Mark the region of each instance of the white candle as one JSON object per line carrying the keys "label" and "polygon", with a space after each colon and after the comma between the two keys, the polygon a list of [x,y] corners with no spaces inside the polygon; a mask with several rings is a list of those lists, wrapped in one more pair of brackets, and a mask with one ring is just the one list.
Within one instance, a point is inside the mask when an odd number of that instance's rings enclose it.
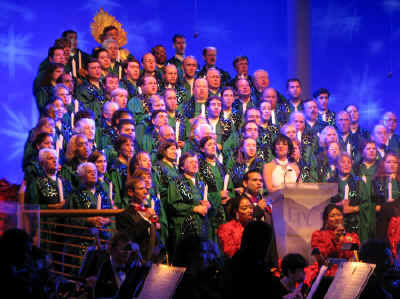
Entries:
{"label": "white candle", "polygon": [[205,108],[205,104],[201,104],[201,116],[205,118],[206,117]]}
{"label": "white candle", "polygon": [[117,62],[120,62],[120,50],[118,50]]}
{"label": "white candle", "polygon": [[74,111],[76,114],[79,110],[79,103],[77,99],[75,99],[74,102]]}
{"label": "white candle", "polygon": [[122,76],[122,69],[120,65],[118,66],[119,70],[119,80],[121,80]]}
{"label": "white candle", "polygon": [[75,79],[77,76],[76,67],[76,63],[74,58],[73,57],[71,64],[72,62],[72,74]]}
{"label": "white candle", "polygon": [[301,131],[297,131],[297,138],[300,143],[301,141],[302,136]]}
{"label": "white candle", "polygon": [[326,117],[327,119],[326,114],[326,112],[325,112],[323,113],[322,114],[322,119],[325,123],[326,121]]}
{"label": "white candle", "polygon": [[176,138],[176,142],[179,142],[179,138],[180,130],[179,131],[180,125],[180,120],[176,120],[175,132]]}
{"label": "white candle", "polygon": [[83,68],[82,67],[82,62],[81,59],[82,61],[81,54],[81,53],[78,49],[78,57],[79,69]]}
{"label": "white candle", "polygon": [[60,202],[63,202],[64,201],[63,188],[62,182],[60,178],[57,178],[57,183],[59,195]]}
{"label": "white candle", "polygon": [[74,129],[74,112],[72,112],[71,115],[71,129]]}
{"label": "white candle", "polygon": [[390,178],[389,177],[388,188],[388,202],[392,202],[393,201],[392,194],[392,183]]}
{"label": "white candle", "polygon": [[60,155],[60,151],[62,147],[63,141],[63,135],[59,134],[61,135],[58,135],[58,138],[56,144],[56,150],[57,156],[59,159]]}
{"label": "white candle", "polygon": [[351,155],[351,147],[350,143],[347,143],[346,146],[346,150],[349,155]]}
{"label": "white candle", "polygon": [[100,194],[98,194],[97,199],[97,208],[98,210],[101,209],[102,200]]}
{"label": "white candle", "polygon": [[207,201],[208,199],[208,185],[206,184],[204,188],[203,201]]}
{"label": "white candle", "polygon": [[349,188],[348,184],[345,185],[344,196],[344,200],[348,200],[349,198],[348,199],[349,193]]}
{"label": "white candle", "polygon": [[271,112],[271,120],[272,124],[276,125],[276,119],[275,112],[273,109]]}
{"label": "white candle", "polygon": [[229,179],[229,174],[226,174],[224,178],[224,185],[223,190],[224,190],[226,191],[228,187]]}
{"label": "white candle", "polygon": [[177,150],[177,154],[176,163],[178,166],[179,168],[179,163],[181,155],[181,150],[179,147]]}
{"label": "white candle", "polygon": [[223,155],[224,154],[220,153],[217,158],[218,158],[218,160],[222,165],[223,163]]}

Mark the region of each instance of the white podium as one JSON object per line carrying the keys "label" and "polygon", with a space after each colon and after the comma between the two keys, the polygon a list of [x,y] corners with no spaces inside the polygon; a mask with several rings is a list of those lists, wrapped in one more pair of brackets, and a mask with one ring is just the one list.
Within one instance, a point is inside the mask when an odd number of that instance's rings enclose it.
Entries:
{"label": "white podium", "polygon": [[311,236],[314,231],[320,229],[323,223],[322,218],[322,214],[324,209],[329,202],[330,198],[338,193],[338,187],[337,183],[302,183],[298,184],[288,184],[282,189],[270,195],[269,197],[272,203],[272,212],[274,228],[279,258],[283,257],[289,253],[300,253],[307,259],[309,263],[314,262],[311,258]]}

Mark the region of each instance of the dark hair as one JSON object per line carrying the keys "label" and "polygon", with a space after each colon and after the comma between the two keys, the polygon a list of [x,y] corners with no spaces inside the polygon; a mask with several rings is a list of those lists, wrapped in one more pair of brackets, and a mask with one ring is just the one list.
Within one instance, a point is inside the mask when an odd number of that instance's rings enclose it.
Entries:
{"label": "dark hair", "polygon": [[54,44],[56,46],[62,47],[64,50],[64,48],[69,46],[70,48],[71,46],[71,41],[69,39],[65,38],[60,38],[56,40]]}
{"label": "dark hair", "polygon": [[100,36],[101,41],[104,41],[105,36],[108,32],[112,30],[117,30],[118,32],[118,30],[115,26],[111,25],[104,27],[102,34]]}
{"label": "dark hair", "polygon": [[216,99],[216,100],[220,101],[220,102],[222,106],[222,99],[220,97],[216,96],[211,96],[210,98],[209,96],[206,102],[206,106],[208,107],[210,105],[211,101]]}
{"label": "dark hair", "polygon": [[250,170],[246,172],[243,178],[243,181],[248,181],[250,174],[255,173],[259,174],[260,175],[261,175],[259,171],[260,170],[255,169],[254,170]]}
{"label": "dark hair", "polygon": [[90,162],[95,163],[99,157],[104,156],[105,158],[105,154],[103,152],[95,150],[95,151],[92,152],[88,158],[88,162]]}
{"label": "dark hair", "polygon": [[99,54],[103,52],[107,52],[108,54],[108,51],[106,49],[102,48],[96,48],[98,49],[94,49],[92,55],[95,59],[98,59],[99,58]]}
{"label": "dark hair", "polygon": [[251,202],[249,198],[247,196],[241,195],[243,196],[237,196],[233,199],[230,201],[231,209],[231,213],[233,214],[237,212],[238,212],[240,204],[243,200],[247,200]]}
{"label": "dark hair", "polygon": [[343,209],[342,207],[335,204],[328,204],[325,208],[322,214],[322,217],[323,225],[321,229],[321,230],[325,230],[326,229],[326,225],[329,215],[330,212],[335,209],[339,210],[343,215]]}
{"label": "dark hair", "polygon": [[133,120],[133,116],[132,112],[125,108],[121,108],[113,113],[112,120],[112,125],[113,127],[117,127],[117,126],[120,121],[120,120],[124,114],[126,115],[130,115],[132,120]]}
{"label": "dark hair", "polygon": [[272,153],[274,157],[278,157],[277,156],[275,149],[276,145],[280,142],[287,143],[288,145],[288,152],[287,156],[288,158],[292,156],[293,152],[293,144],[291,140],[286,136],[282,134],[278,134],[274,141],[273,142],[271,147]]}
{"label": "dark hair", "polygon": [[199,143],[200,149],[202,149],[208,141],[214,139],[212,136],[206,136],[202,138]]}
{"label": "dark hair", "polygon": [[175,34],[172,39],[173,43],[175,43],[178,38],[185,38],[185,36],[181,34]]}
{"label": "dark hair", "polygon": [[257,141],[250,137],[246,137],[248,138],[243,138],[243,139],[240,143],[239,150],[237,152],[237,157],[236,162],[242,164],[244,164],[246,161],[242,150],[244,145],[245,141],[249,139],[254,140],[255,143],[256,141],[256,148],[257,146]]}
{"label": "dark hair", "polygon": [[[400,160],[399,156],[396,153],[392,152],[386,152],[384,157],[380,160],[377,168],[375,172],[374,179],[379,178],[386,178],[386,176],[384,164],[386,160],[389,156],[394,156],[397,160],[398,163]],[[396,177],[397,182],[400,182],[400,167],[398,167]]]}
{"label": "dark hair", "polygon": [[51,86],[52,74],[56,69],[60,68],[64,69],[65,67],[63,64],[59,63],[50,63],[46,69],[45,69],[41,82],[40,86],[42,87],[45,86]]}
{"label": "dark hair", "polygon": [[237,56],[233,61],[233,66],[236,70],[236,65],[239,61],[244,60],[246,60],[248,63],[248,57],[246,56]]}
{"label": "dark hair", "polygon": [[287,80],[286,86],[287,90],[289,86],[289,83],[294,82],[298,82],[300,86],[302,86],[301,81],[299,79],[295,78],[291,78]]}
{"label": "dark hair", "polygon": [[125,188],[126,190],[131,189],[133,189],[134,190],[137,183],[142,182],[144,181],[142,177],[138,177],[132,176],[133,177],[128,177],[125,184]]}
{"label": "dark hair", "polygon": [[48,103],[44,108],[41,114],[42,117],[48,117],[53,119],[54,121],[56,117],[56,107],[52,104]]}
{"label": "dark hair", "polygon": [[166,113],[167,115],[167,111],[165,110],[154,110],[153,112],[152,110],[151,119],[152,120],[156,118],[158,114],[162,113]]}
{"label": "dark hair", "polygon": [[150,156],[150,154],[144,151],[140,151],[136,152],[132,158],[131,158],[128,169],[129,175],[131,175],[132,176],[135,171],[136,170],[139,163],[140,156],[144,155]]}
{"label": "dark hair", "polygon": [[151,52],[154,56],[155,54],[155,52],[156,48],[160,48],[161,47],[165,49],[166,50],[164,46],[160,44],[157,45],[156,45],[152,48]]}
{"label": "dark hair", "polygon": [[125,62],[123,64],[123,68],[125,71],[128,67],[130,62],[131,63],[134,62],[138,64],[140,69],[140,63],[136,58],[132,57],[129,56]]}
{"label": "dark hair", "polygon": [[227,86],[223,88],[221,92],[221,99],[223,99],[223,94],[226,92],[224,91],[230,90],[232,91],[234,96],[235,96],[235,90],[234,88],[230,86]]}
{"label": "dark hair", "polygon": [[74,121],[74,125],[77,124],[80,119],[87,118],[94,120],[95,120],[95,118],[94,114],[91,110],[87,110],[84,109],[80,110],[75,114]]}
{"label": "dark hair", "polygon": [[134,141],[132,137],[128,135],[124,134],[122,134],[115,140],[114,145],[114,147],[117,152],[120,153],[121,148],[123,144],[128,143],[126,142],[131,141],[134,145]]}
{"label": "dark hair", "polygon": [[248,115],[249,111],[254,110],[255,110],[261,113],[258,107],[249,107],[248,110],[247,108],[244,116],[244,119],[247,120]]}
{"label": "dark hair", "polygon": [[121,119],[118,123],[117,128],[119,132],[123,126],[129,124],[133,125],[133,126],[135,125],[133,120],[129,119]]}
{"label": "dark hair", "polygon": [[64,48],[59,46],[53,46],[49,48],[48,53],[48,57],[53,57],[55,53],[56,50],[63,50],[64,52]]}
{"label": "dark hair", "polygon": [[90,57],[88,60],[86,67],[86,70],[88,70],[89,66],[89,64],[95,63],[99,63],[100,65],[100,63],[97,58],[93,57]]}
{"label": "dark hair", "polygon": [[157,156],[160,161],[164,156],[164,152],[170,147],[176,145],[174,146],[178,147],[176,142],[174,141],[176,140],[161,140],[159,143],[157,151]]}
{"label": "dark hair", "polygon": [[196,153],[192,151],[187,151],[189,152],[184,152],[181,157],[179,163],[179,169],[182,173],[183,172],[182,168],[184,167],[184,163],[186,159],[194,157],[197,157],[197,154]]}
{"label": "dark hair", "polygon": [[103,80],[104,84],[106,83],[107,79],[111,78],[116,79],[120,80],[119,79],[119,77],[113,73],[108,73],[104,78]]}
{"label": "dark hair", "polygon": [[63,31],[61,36],[64,38],[67,38],[67,35],[72,33],[76,35],[77,35],[77,32],[73,30],[69,29],[70,30],[65,30],[64,33]]}
{"label": "dark hair", "polygon": [[282,271],[285,276],[288,276],[289,271],[294,272],[298,269],[304,269],[308,265],[306,260],[305,259],[301,254],[295,253],[290,253],[283,257],[281,265]]}
{"label": "dark hair", "polygon": [[328,90],[324,88],[321,88],[317,89],[315,92],[314,90],[313,97],[315,99],[319,97],[317,96],[320,96],[322,94],[328,94],[328,96],[329,98],[330,94]]}
{"label": "dark hair", "polygon": [[37,135],[40,134],[40,131],[42,128],[43,127],[51,122],[54,124],[54,120],[52,118],[46,117],[41,117],[32,132],[31,141],[32,143],[35,140]]}
{"label": "dark hair", "polygon": [[243,125],[241,129],[242,136],[244,136],[245,130],[246,130],[246,126],[251,123],[254,123],[257,127],[259,131],[259,127],[256,122],[257,121],[252,120],[250,121],[246,121]]}
{"label": "dark hair", "polygon": [[37,134],[34,140],[33,141],[33,145],[36,149],[36,145],[37,146],[43,142],[47,137],[52,137],[52,135],[48,133],[44,132]]}
{"label": "dark hair", "polygon": [[343,111],[347,113],[348,113],[347,110],[350,106],[354,106],[357,110],[358,111],[359,111],[359,107],[355,104],[349,104],[345,106]]}

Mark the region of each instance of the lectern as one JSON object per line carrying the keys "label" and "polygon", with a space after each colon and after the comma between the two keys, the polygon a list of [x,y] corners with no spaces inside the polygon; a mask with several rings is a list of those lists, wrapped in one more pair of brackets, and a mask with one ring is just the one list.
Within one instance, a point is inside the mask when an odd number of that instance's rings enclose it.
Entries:
{"label": "lectern", "polygon": [[320,229],[323,223],[322,218],[322,212],[328,203],[330,198],[338,193],[338,185],[335,183],[301,183],[297,184],[286,184],[283,189],[272,194],[268,197],[272,204],[272,212],[274,226],[274,230],[277,244],[278,254],[280,258],[289,253],[300,253],[310,262],[312,262],[311,255],[311,236],[314,231]]}

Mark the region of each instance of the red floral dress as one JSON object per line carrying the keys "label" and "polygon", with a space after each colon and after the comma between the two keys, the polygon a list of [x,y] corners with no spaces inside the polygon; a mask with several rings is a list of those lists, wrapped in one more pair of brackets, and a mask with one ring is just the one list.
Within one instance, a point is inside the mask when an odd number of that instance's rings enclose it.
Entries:
{"label": "red floral dress", "polygon": [[399,241],[400,243],[400,217],[392,217],[389,223],[389,225],[387,231],[387,236],[391,246],[392,252],[394,257],[397,257],[397,245]]}
{"label": "red floral dress", "polygon": [[240,249],[242,236],[243,234],[244,228],[239,221],[234,219],[230,221],[219,226],[217,233],[220,243],[221,247],[223,250],[224,254],[230,258]]}

